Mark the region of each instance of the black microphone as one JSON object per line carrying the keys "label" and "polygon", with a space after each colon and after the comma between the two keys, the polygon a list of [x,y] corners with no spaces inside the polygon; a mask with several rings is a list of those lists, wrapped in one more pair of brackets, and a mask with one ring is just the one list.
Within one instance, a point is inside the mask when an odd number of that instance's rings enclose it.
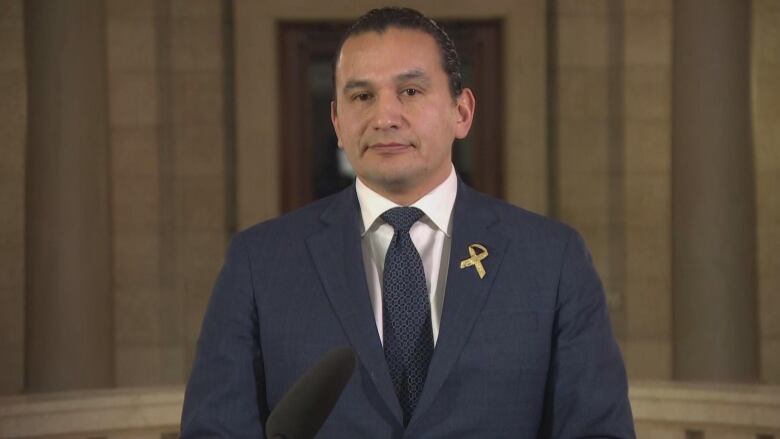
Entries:
{"label": "black microphone", "polygon": [[353,372],[355,364],[355,357],[353,351],[349,348],[344,347],[332,350],[316,364],[308,369],[294,384],[272,411],[266,423],[266,434],[269,439],[313,439],[316,434],[324,423],[338,400]]}

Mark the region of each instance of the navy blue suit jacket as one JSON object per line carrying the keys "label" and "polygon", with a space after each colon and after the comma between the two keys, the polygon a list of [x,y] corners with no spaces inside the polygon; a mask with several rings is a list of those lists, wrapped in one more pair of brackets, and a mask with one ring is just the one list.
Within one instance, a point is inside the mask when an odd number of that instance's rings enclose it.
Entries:
{"label": "navy blue suit jacket", "polygon": [[[369,298],[360,242],[360,214],[354,186],[302,209],[243,231],[234,237],[205,316],[193,369],[186,392],[182,418],[182,437],[263,438],[263,425],[270,411],[303,372],[334,347],[351,346],[357,357],[355,372],[317,438],[625,438],[634,437],[624,366],[610,326],[602,287],[580,235],[568,227],[478,193],[460,182],[454,209],[452,244],[440,332],[420,401],[407,429],[403,428],[402,413],[390,379]],[[488,274],[481,280],[473,266],[462,270],[458,262],[469,257],[468,246],[475,243],[485,246],[490,254],[482,263]]]}

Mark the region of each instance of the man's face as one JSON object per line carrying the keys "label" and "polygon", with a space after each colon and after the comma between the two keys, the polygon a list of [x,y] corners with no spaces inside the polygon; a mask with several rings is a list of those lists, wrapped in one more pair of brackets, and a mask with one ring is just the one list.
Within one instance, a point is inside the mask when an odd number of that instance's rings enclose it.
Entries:
{"label": "man's face", "polygon": [[343,45],[336,67],[336,101],[332,103],[331,117],[341,147],[345,152],[356,173],[366,185],[385,196],[392,195],[412,202],[434,188],[446,179],[451,169],[451,152],[454,139],[465,137],[471,125],[474,103],[472,92],[466,88],[458,98],[452,98],[438,47],[433,37],[421,31],[391,28],[382,33],[368,32],[348,38]]}

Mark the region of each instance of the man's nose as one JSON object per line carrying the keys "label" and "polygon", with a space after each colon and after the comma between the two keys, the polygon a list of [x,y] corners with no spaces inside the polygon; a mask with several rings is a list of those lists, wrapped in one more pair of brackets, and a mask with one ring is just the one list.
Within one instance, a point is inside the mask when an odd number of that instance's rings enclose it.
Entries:
{"label": "man's nose", "polygon": [[402,104],[396,94],[387,92],[388,93],[380,93],[377,97],[373,124],[375,129],[381,130],[397,128],[400,126],[402,119]]}

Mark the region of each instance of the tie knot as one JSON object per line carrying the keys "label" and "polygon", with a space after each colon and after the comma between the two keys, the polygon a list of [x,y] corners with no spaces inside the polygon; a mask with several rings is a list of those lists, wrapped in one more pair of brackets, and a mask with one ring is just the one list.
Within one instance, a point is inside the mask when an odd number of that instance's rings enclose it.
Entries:
{"label": "tie knot", "polygon": [[422,210],[414,207],[395,207],[384,212],[381,217],[384,221],[393,226],[396,231],[408,232],[413,224],[421,218],[424,214]]}

